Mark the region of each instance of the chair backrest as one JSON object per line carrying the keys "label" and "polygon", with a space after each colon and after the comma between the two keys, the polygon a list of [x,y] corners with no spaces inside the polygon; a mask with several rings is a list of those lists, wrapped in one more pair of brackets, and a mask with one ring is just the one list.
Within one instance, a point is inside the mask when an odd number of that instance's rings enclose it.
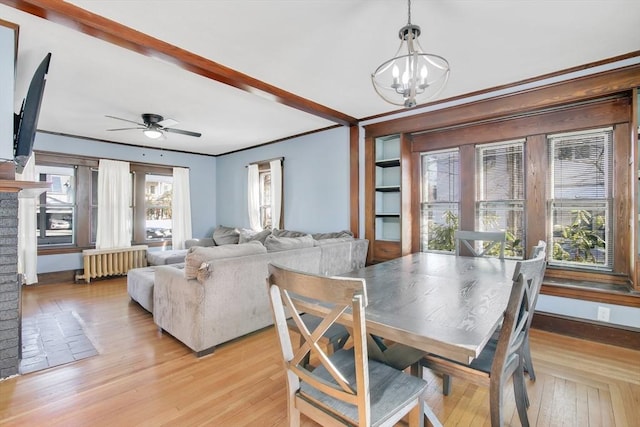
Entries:
{"label": "chair backrest", "polygon": [[[299,391],[301,381],[327,395],[358,407],[359,425],[370,425],[369,379],[365,319],[365,309],[367,302],[365,279],[328,277],[299,272],[282,267],[270,264],[267,282],[277,332],[287,373],[287,387],[290,398]],[[326,330],[339,320],[352,332],[354,361],[355,367],[355,384],[352,377],[344,372],[329,359],[329,355],[318,342]],[[314,331],[310,331],[300,317],[299,312],[312,310],[314,315],[322,314],[314,311],[313,307],[325,313],[319,316],[322,320]],[[327,380],[315,374],[318,369],[310,370],[305,366],[306,355],[315,356],[330,375],[331,379]],[[295,351],[287,325],[287,316],[291,316],[297,325],[304,342]],[[315,402],[321,406],[323,402]]]}
{"label": "chair backrest", "polygon": [[546,261],[544,257],[537,257],[532,259],[518,261],[514,271],[513,284],[500,332],[491,370],[491,376],[510,375],[516,368],[521,357],[521,351],[530,326],[537,297],[540,290],[546,266]]}
{"label": "chair backrest", "polygon": [[[504,254],[506,239],[506,232],[502,231],[492,232],[470,231],[456,230],[454,234],[456,253],[456,255],[460,255],[461,246],[465,246],[472,255],[478,257],[485,256],[495,247],[499,245],[499,258],[504,260]],[[477,247],[476,242],[481,242]]]}
{"label": "chair backrest", "polygon": [[545,257],[546,257],[546,249],[547,245],[545,241],[539,240],[537,245],[532,248],[531,254],[530,258],[536,258],[540,256]]}

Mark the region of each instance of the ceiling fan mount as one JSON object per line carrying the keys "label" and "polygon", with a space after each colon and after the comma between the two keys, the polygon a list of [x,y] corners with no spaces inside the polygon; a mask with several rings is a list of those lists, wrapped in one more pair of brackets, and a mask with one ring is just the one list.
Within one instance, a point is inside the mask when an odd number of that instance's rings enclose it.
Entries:
{"label": "ceiling fan mount", "polygon": [[143,113],[141,115],[143,123],[141,123],[119,117],[108,115],[105,116],[111,118],[118,120],[124,121],[138,125],[138,127],[107,129],[107,131],[136,130],[142,130],[143,132],[148,138],[155,139],[163,137],[165,132],[170,133],[174,133],[196,137],[200,137],[202,133],[173,128],[171,127],[179,123],[175,120],[169,118],[165,119],[162,115],[151,113]]}

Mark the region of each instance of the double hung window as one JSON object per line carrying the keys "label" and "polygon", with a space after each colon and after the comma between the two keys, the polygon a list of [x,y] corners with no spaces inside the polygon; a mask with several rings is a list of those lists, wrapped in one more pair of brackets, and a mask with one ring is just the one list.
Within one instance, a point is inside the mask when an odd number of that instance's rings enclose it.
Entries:
{"label": "double hung window", "polygon": [[458,149],[425,153],[421,156],[422,168],[421,197],[421,245],[422,251],[431,250],[453,252],[455,248],[453,236],[458,227],[460,192],[460,169],[459,153]]}
{"label": "double hung window", "polygon": [[75,200],[76,179],[74,167],[66,166],[42,166],[36,165],[36,172],[39,181],[50,183],[50,188],[40,196],[37,206],[37,228],[38,244],[74,244],[74,238],[73,232],[76,207]]}
{"label": "double hung window", "polygon": [[524,140],[478,145],[476,149],[476,230],[483,231],[505,231],[507,235],[506,256],[523,258],[524,222],[524,186],[523,153]]}
{"label": "double hung window", "polygon": [[611,218],[613,171],[612,162],[612,145],[613,133],[612,128],[592,130],[552,135],[548,135],[549,169],[549,214],[550,232],[549,241],[554,243],[550,262],[559,265],[589,267],[612,270],[613,252]]}

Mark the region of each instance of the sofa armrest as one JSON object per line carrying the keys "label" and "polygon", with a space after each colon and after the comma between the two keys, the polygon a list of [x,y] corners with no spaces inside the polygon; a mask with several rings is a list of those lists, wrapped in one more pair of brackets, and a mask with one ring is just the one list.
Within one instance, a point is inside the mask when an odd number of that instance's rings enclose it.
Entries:
{"label": "sofa armrest", "polygon": [[162,329],[168,332],[195,351],[200,351],[204,349],[202,343],[203,339],[202,334],[205,305],[204,303],[205,295],[204,286],[195,279],[188,280],[184,276],[184,270],[169,265],[156,267],[153,297],[154,303],[154,322]]}
{"label": "sofa armrest", "polygon": [[194,239],[189,239],[185,241],[185,248],[189,249],[190,247],[195,246],[207,247],[210,246],[215,246],[215,242],[214,242],[213,238],[192,238]]}

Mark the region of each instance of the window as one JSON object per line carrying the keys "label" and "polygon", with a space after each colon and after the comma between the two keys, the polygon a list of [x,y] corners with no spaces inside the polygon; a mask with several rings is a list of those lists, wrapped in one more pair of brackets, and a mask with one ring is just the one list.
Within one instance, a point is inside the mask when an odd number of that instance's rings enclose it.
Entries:
{"label": "window", "polygon": [[483,231],[504,230],[507,235],[506,256],[523,258],[524,224],[524,187],[523,150],[524,140],[480,145],[476,146],[476,230]]}
{"label": "window", "polygon": [[270,168],[264,169],[259,170],[259,181],[260,195],[259,199],[260,211],[260,222],[263,229],[272,229],[271,190],[271,172]]}
{"label": "window", "polygon": [[454,150],[426,153],[422,155],[421,211],[421,246],[423,251],[430,250],[446,251],[453,252],[455,248],[453,236],[458,227],[460,191],[459,178],[459,151]]}
{"label": "window", "polygon": [[172,203],[173,177],[169,176],[152,174],[145,174],[145,227],[147,240],[154,240],[167,238],[171,238],[172,234]]}
{"label": "window", "polygon": [[[36,171],[40,180],[51,183],[51,189],[41,195],[39,200],[37,220],[38,248],[87,248],[95,245],[97,225],[98,195],[98,159],[36,152]],[[157,166],[130,162],[130,167],[133,190],[133,199],[131,203],[131,214],[133,218],[133,230],[132,243],[147,243],[162,242],[171,238],[172,200],[172,167]]]}
{"label": "window", "polygon": [[548,136],[549,166],[549,211],[551,230],[549,240],[553,245],[550,263],[571,266],[590,267],[611,270],[613,261],[613,250],[611,224],[612,188],[612,128],[552,135]]}
{"label": "window", "polygon": [[37,206],[37,228],[38,244],[74,244],[73,231],[75,212],[75,171],[74,167],[52,166],[36,166],[36,173],[40,181],[49,183],[52,187],[40,196]]}
{"label": "window", "polygon": [[275,159],[252,163],[248,168],[247,190],[249,195],[248,210],[251,228],[256,230],[261,229],[282,228],[283,224],[283,220],[282,207],[283,203],[282,190],[282,184],[283,158]]}

